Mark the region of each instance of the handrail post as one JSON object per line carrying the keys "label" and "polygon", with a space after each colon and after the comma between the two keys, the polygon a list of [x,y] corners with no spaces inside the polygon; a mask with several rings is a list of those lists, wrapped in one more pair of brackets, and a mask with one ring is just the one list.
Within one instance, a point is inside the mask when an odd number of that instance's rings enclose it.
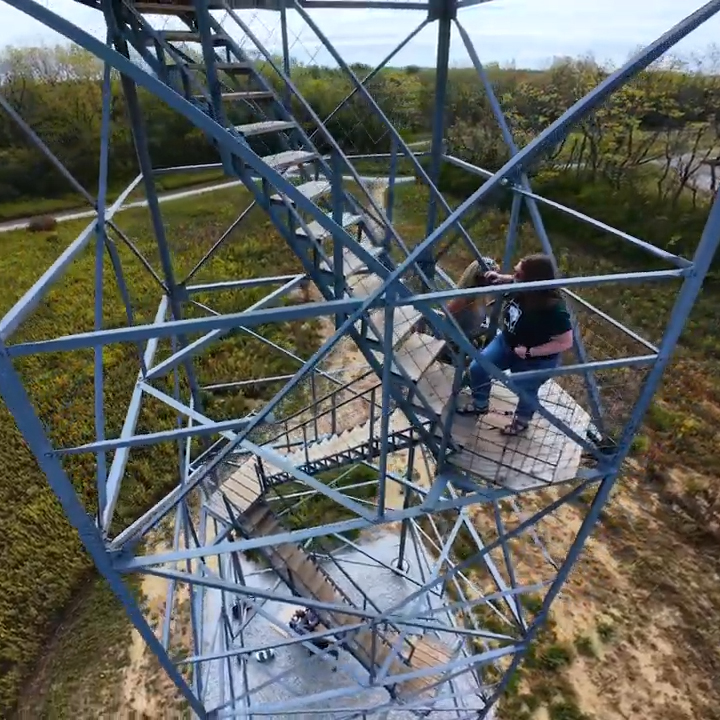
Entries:
{"label": "handrail post", "polygon": [[331,434],[333,435],[337,434],[337,394],[333,393],[331,396]]}

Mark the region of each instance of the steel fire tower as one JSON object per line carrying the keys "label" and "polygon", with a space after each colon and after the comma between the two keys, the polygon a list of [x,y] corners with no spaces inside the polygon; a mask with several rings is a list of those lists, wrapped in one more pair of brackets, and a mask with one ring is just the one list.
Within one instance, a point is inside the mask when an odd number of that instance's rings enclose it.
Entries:
{"label": "steel fire tower", "polygon": [[[35,0],[4,0],[105,62],[102,156],[98,194],[84,190],[25,124],[24,128],[97,210],[97,216],[0,321],[0,393],[88,552],[197,717],[388,717],[487,718],[543,622],[598,519],[691,310],[720,240],[720,204],[715,200],[693,258],[679,257],[533,193],[528,169],[614,92],[720,10],[720,0],[710,1],[615,71],[526,145],[519,148],[464,24],[461,11],[484,0],[82,0],[105,18],[108,39],[100,40]],[[515,378],[483,360],[494,380],[492,413],[479,421],[456,414],[466,361],[476,348],[444,308],[453,297],[490,295],[490,289],[462,288],[443,267],[441,248],[459,243],[485,267],[487,251],[465,226],[501,196],[512,206],[503,267],[516,257],[520,211],[527,213],[542,251],[556,257],[541,214],[548,203],[645,251],[656,269],[589,276],[569,276],[531,286],[561,288],[574,312],[575,356],[547,375],[540,411],[525,437],[507,438],[497,431],[522,392]],[[138,90],[153,93],[213,142],[227,178],[239,181],[238,196],[267,216],[298,265],[295,275],[196,281],[177,272],[177,249],[165,228]],[[326,7],[426,12],[424,20],[383,63],[430,26],[438,35],[433,137],[422,147],[407,144],[367,89],[381,67],[360,78],[319,28],[314,12]],[[310,30],[387,136],[387,176],[368,178],[293,83],[288,27],[290,17]],[[42,417],[31,401],[19,363],[32,355],[92,351],[95,358],[95,437],[79,447],[52,445]],[[443,119],[451,29],[465,46],[509,149],[510,161],[492,173],[446,153]],[[105,258],[109,257],[120,294],[127,289],[116,245],[122,238],[120,208],[136,186],[144,187],[160,265],[157,314],[152,324],[136,322],[129,302],[126,326],[103,326]],[[285,354],[262,330],[277,323],[323,321],[327,331],[312,357],[298,357],[293,376],[237,379],[221,386],[199,380],[195,363],[207,348],[243,332]],[[95,249],[95,328],[78,334],[17,340],[17,332],[76,258]],[[583,298],[585,287],[666,282],[678,296],[660,344],[649,342]],[[178,447],[177,485],[131,523],[118,528],[114,512],[131,474],[133,454],[167,442]],[[112,73],[120,75],[141,173],[116,202],[106,203]],[[120,343],[138,345],[137,378],[121,433],[109,437],[105,422],[104,351]],[[419,242],[408,242],[393,223],[401,163],[429,193],[426,234]],[[550,557],[539,527],[558,507],[591,493],[585,519],[563,558]],[[246,417],[214,417],[205,410],[208,393],[239,393],[268,382],[280,383],[272,398]],[[145,617],[124,578],[146,572],[167,580],[166,616],[157,624]],[[97,503],[88,508],[75,493],[63,459],[79,453],[96,457]],[[477,177],[477,191],[453,209],[437,187],[441,167],[448,162]],[[260,301],[222,313],[197,297],[250,288],[266,289]],[[264,13],[281,28],[282,55],[265,48],[246,18],[249,10]],[[137,430],[144,402],[163,403],[180,420],[172,429]],[[298,525],[299,512],[321,494],[344,518],[319,525]],[[245,211],[201,261],[206,269],[227,242],[241,244]],[[632,351],[599,353],[591,338],[606,331],[621,334]],[[174,523],[173,547],[158,552],[145,542],[160,523]],[[546,570],[532,579],[519,570],[518,553],[536,552]],[[176,623],[189,623],[192,647],[178,653],[170,630]],[[306,624],[290,620],[298,608]],[[358,362],[341,361],[352,351]]]}

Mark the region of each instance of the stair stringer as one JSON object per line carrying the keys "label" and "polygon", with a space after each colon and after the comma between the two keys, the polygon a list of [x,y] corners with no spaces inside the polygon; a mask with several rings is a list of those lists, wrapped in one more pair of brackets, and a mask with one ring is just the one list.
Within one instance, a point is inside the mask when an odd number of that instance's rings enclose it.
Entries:
{"label": "stair stringer", "polygon": [[[293,122],[295,126],[290,133],[291,139],[286,138],[286,132],[280,132],[278,136],[285,150],[311,150],[317,154],[317,162],[323,175],[332,181],[333,173],[330,165],[318,151],[301,125],[292,115],[263,74],[253,70],[253,79],[269,97],[268,110],[264,111],[258,102],[247,105],[265,120],[285,120]],[[179,16],[189,29],[202,35],[205,28],[225,37],[222,45],[233,52],[238,61],[254,67],[254,63],[230,35],[225,34],[223,26],[207,11]],[[208,86],[202,94],[209,115],[221,124],[225,117],[221,102],[219,108],[215,96],[217,90],[213,86],[213,78],[232,89],[237,89],[237,85],[227,80],[220,81],[216,68],[217,63],[224,63],[214,46],[203,48]],[[280,78],[310,114],[318,128],[322,128],[322,122],[296,88],[273,62],[272,57],[242,21],[238,19],[243,29]],[[158,43],[187,62],[192,60],[182,49],[161,38],[158,31],[138,13],[137,19],[146,33],[151,34]],[[365,214],[363,207],[351,193],[343,189],[343,198],[351,212]],[[362,182],[347,158],[328,133],[325,135],[361,186]],[[144,45],[141,41],[132,42],[132,36],[130,41],[134,49],[142,54],[148,60]],[[374,243],[378,244],[373,232],[368,232]],[[368,198],[372,202],[370,190],[364,188]],[[233,167],[229,174],[239,175]],[[301,174],[307,179],[305,172],[301,167]]]}

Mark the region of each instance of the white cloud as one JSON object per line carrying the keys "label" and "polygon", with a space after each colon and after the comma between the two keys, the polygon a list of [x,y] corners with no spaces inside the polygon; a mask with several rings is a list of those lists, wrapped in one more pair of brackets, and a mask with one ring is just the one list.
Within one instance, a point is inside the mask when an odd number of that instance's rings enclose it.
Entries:
{"label": "white cloud", "polygon": [[[640,45],[648,43],[701,5],[701,0],[608,0],[594,3],[582,3],[575,0],[496,0],[488,4],[459,12],[460,20],[471,36],[482,61],[516,62],[518,66],[542,67],[554,56],[592,54],[599,59],[621,62]],[[415,11],[360,10],[312,10],[312,17],[348,62],[377,63],[423,19],[423,13]],[[61,42],[62,38],[14,8],[0,3],[0,44],[20,45]],[[104,36],[104,23],[101,14],[72,0],[49,0],[47,7],[100,38]],[[397,56],[397,63],[432,65],[435,59],[436,26],[432,25]],[[279,44],[279,22],[277,13],[244,11],[240,15],[251,23],[261,40],[276,48]],[[715,17],[677,46],[677,51],[685,54],[700,52],[714,41],[720,28],[720,19]],[[291,22],[293,34],[299,34],[302,43],[294,47],[299,59],[309,61],[315,53],[315,60],[330,62],[326,51],[317,52],[319,42],[295,15]],[[467,55],[458,36],[454,32],[451,53],[452,64],[468,64]]]}

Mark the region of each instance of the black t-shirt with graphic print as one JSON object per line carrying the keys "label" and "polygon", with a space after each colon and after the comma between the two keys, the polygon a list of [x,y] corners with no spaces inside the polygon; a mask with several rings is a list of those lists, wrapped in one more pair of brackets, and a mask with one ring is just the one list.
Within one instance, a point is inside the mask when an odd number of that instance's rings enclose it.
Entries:
{"label": "black t-shirt with graphic print", "polygon": [[548,306],[539,308],[530,308],[518,297],[509,297],[504,305],[502,329],[503,335],[510,347],[514,348],[518,346],[535,347],[548,343],[551,339],[568,331],[572,328],[569,314],[565,304],[561,299]]}

